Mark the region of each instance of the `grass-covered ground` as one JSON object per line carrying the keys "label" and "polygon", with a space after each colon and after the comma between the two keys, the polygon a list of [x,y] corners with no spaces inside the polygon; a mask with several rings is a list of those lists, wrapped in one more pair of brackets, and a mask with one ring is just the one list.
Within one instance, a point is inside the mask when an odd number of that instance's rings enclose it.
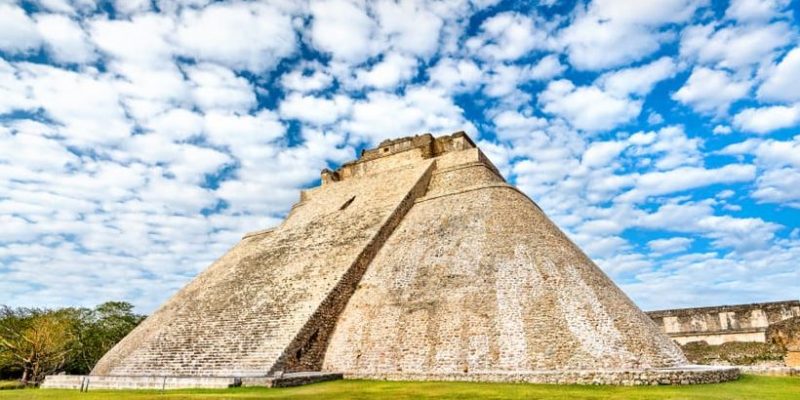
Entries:
{"label": "grass-covered ground", "polygon": [[739,381],[709,385],[640,387],[582,386],[531,385],[521,384],[423,382],[343,381],[328,382],[293,388],[272,389],[264,388],[240,388],[220,390],[185,390],[160,392],[156,391],[92,391],[85,393],[74,391],[35,389],[7,390],[0,391],[0,400],[23,399],[29,400],[46,399],[128,399],[132,400],[149,399],[321,399],[473,399],[612,399],[618,400],[671,399],[712,399],[716,400],[757,399],[800,399],[800,377],[777,377],[743,376]]}
{"label": "grass-covered ground", "polygon": [[13,380],[6,381],[2,380],[0,380],[0,390],[13,389],[17,389],[21,387],[21,385],[19,381]]}

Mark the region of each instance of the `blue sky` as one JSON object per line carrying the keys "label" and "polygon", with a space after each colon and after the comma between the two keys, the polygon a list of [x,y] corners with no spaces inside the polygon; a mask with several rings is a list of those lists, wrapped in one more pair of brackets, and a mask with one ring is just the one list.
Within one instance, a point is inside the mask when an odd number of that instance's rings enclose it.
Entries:
{"label": "blue sky", "polygon": [[129,300],[142,312],[150,312],[249,231],[276,225],[299,196],[299,189],[318,184],[319,170],[351,160],[359,150],[390,138],[426,132],[445,134],[465,129],[510,181],[526,193],[644,309],[797,299],[800,284],[800,6],[785,0],[542,1],[510,2],[487,0],[440,2],[413,0],[360,2],[343,0],[246,2],[41,0],[0,2],[0,256],[0,303],[18,306],[92,305],[107,300]]}

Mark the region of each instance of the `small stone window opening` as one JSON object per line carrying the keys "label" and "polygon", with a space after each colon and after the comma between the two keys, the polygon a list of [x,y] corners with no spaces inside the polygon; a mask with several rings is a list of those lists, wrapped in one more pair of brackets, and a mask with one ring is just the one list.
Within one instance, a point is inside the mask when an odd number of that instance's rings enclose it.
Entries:
{"label": "small stone window opening", "polygon": [[342,205],[339,209],[340,211],[344,210],[351,205],[354,200],[355,200],[355,196],[353,196]]}
{"label": "small stone window opening", "polygon": [[389,151],[389,150],[388,146],[387,148],[384,148],[381,150],[385,153]]}

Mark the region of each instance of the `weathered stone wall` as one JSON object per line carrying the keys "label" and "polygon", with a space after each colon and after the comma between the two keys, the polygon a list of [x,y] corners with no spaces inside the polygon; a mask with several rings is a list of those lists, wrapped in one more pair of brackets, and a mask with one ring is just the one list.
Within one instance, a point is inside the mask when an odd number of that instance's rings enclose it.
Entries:
{"label": "weathered stone wall", "polygon": [[786,351],[784,358],[785,365],[792,367],[800,367],[800,317],[793,317],[770,325],[766,333],[767,341],[772,344],[780,347]]}
{"label": "weathered stone wall", "polygon": [[324,369],[354,376],[437,376],[473,374],[484,378],[500,371],[634,369],[668,367],[687,363],[681,352],[552,222],[525,196],[505,182],[477,149],[472,149],[447,154],[439,159],[426,196],[419,199],[377,255],[338,322],[324,362]]}
{"label": "weathered stone wall", "polygon": [[271,231],[248,236],[151,316],[99,361],[91,374],[130,376],[163,375],[194,376],[262,376],[274,370],[305,370],[318,368],[327,342],[328,333],[376,250],[428,184],[432,161],[417,159],[415,163],[397,162],[390,179],[380,175],[368,175],[305,192],[301,201],[282,225]]}
{"label": "weathered stone wall", "polygon": [[758,342],[727,342],[720,345],[710,345],[705,342],[699,341],[687,343],[680,347],[687,358],[692,364],[705,365],[766,366],[783,366],[784,362],[785,350],[779,346],[770,343]]}
{"label": "weathered stone wall", "polygon": [[643,313],[544,214],[538,206],[507,182],[467,136],[462,133],[436,139],[428,135],[385,142],[335,171],[323,170],[321,186],[304,191],[281,226],[247,234],[242,241],[185,287],[102,358],[91,374],[98,378],[129,378],[132,385],[159,377],[228,377],[255,382],[282,372],[320,370],[345,373],[350,376],[416,379],[500,380],[551,383],[601,383],[634,384],[711,382],[730,378],[739,373],[725,368],[685,369],[686,359],[676,345]]}
{"label": "weathered stone wall", "polygon": [[795,351],[789,350],[785,356],[784,361],[786,366],[793,367],[800,367],[800,351]]}
{"label": "weathered stone wall", "polygon": [[714,367],[692,366],[683,368],[640,370],[588,370],[528,371],[498,372],[456,373],[360,373],[344,374],[345,379],[399,380],[434,381],[500,382],[513,383],[552,384],[605,385],[640,386],[706,384],[724,382],[738,379],[740,375],[740,369],[732,367]]}
{"label": "weathered stone wall", "polygon": [[647,313],[666,334],[679,343],[683,344],[696,341],[703,341],[713,345],[736,341],[746,341],[765,342],[767,328],[771,325],[784,320],[795,317],[800,317],[800,301],[790,301],[709,307],[652,311]]}

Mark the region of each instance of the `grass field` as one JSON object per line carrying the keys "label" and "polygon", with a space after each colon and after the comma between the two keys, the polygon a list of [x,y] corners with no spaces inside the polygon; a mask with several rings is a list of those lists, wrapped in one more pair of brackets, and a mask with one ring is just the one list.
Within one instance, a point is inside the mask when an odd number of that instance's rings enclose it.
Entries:
{"label": "grass field", "polygon": [[11,381],[6,381],[0,380],[0,390],[13,389],[17,389],[21,386],[19,382],[15,380]]}
{"label": "grass field", "polygon": [[62,399],[115,399],[130,400],[153,399],[336,399],[499,399],[609,399],[620,400],[671,399],[711,399],[715,400],[758,399],[800,399],[800,377],[777,377],[743,376],[739,381],[722,384],[687,386],[635,387],[534,385],[518,384],[421,382],[345,381],[328,382],[293,388],[274,389],[260,388],[240,388],[221,390],[185,390],[160,392],[156,391],[92,391],[85,393],[74,391],[30,389],[0,391],[0,400],[23,399],[29,400]]}

